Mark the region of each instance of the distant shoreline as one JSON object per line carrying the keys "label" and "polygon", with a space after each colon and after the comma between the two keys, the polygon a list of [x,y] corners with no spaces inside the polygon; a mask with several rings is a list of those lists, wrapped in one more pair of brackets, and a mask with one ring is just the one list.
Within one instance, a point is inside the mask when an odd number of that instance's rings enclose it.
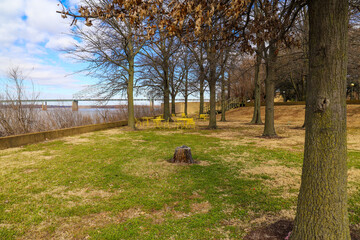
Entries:
{"label": "distant shoreline", "polygon": [[[127,105],[79,105],[79,109],[121,109],[125,107],[127,107]],[[47,105],[47,108],[72,108],[72,106],[70,105],[63,106],[59,105]],[[30,106],[34,108],[42,108],[42,105],[36,104],[37,105],[26,104],[22,104],[22,107],[25,107]],[[4,105],[0,105],[0,109],[3,108],[8,108],[13,106]],[[148,105],[137,105],[135,106],[147,107],[151,107]],[[155,105],[155,107],[157,106],[159,105]]]}

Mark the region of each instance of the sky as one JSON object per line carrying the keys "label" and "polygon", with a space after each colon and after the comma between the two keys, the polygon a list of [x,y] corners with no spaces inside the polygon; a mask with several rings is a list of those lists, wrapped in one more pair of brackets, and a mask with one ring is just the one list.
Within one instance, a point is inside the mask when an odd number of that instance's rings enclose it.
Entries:
{"label": "sky", "polygon": [[[25,77],[25,81],[28,83],[32,82],[41,99],[58,99],[73,98],[73,95],[90,85],[97,81],[88,77],[84,74],[74,74],[85,67],[84,63],[77,62],[69,57],[60,49],[65,49],[73,44],[76,40],[69,36],[71,18],[64,19],[55,11],[62,10],[58,0],[0,0],[0,76],[1,86],[3,87],[7,81],[9,68],[19,67]],[[73,8],[78,0],[62,0],[65,4]]]}

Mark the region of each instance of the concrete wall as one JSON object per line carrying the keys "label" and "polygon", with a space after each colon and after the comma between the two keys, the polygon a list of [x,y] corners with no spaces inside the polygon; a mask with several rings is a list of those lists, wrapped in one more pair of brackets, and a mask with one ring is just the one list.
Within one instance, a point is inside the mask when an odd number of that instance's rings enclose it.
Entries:
{"label": "concrete wall", "polygon": [[[200,103],[201,102],[188,102],[188,114],[191,115],[197,114],[199,113]],[[175,110],[176,114],[184,113],[185,105],[185,103],[183,102],[176,102],[175,105]],[[209,104],[209,102],[204,102],[204,107],[208,106]],[[163,104],[162,102],[161,107],[163,110]],[[171,102],[170,104],[170,113],[171,111]]]}
{"label": "concrete wall", "polygon": [[106,129],[119,127],[127,125],[127,121],[121,121],[117,122],[89,125],[64,129],[42,132],[26,134],[3,137],[0,138],[0,149],[23,146],[24,145],[36,143],[44,141],[73,135]]}

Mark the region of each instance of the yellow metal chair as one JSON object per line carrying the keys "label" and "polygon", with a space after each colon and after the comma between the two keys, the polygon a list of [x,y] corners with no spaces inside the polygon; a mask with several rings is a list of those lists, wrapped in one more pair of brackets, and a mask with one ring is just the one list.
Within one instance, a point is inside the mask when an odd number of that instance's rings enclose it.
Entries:
{"label": "yellow metal chair", "polygon": [[142,121],[138,120],[140,119],[135,118],[135,126],[137,127],[142,126]]}
{"label": "yellow metal chair", "polygon": [[177,130],[179,127],[182,128],[182,124],[183,125],[181,121],[177,121],[175,122]]}
{"label": "yellow metal chair", "polygon": [[153,121],[155,125],[156,128],[160,128],[161,126],[161,122],[162,121],[156,119],[160,119],[162,118],[157,118],[155,119],[153,120],[155,121]]}
{"label": "yellow metal chair", "polygon": [[186,125],[186,127],[193,127],[195,130],[195,122],[193,118],[189,118],[191,119],[187,120]]}
{"label": "yellow metal chair", "polygon": [[170,129],[170,124],[169,119],[163,122],[163,127],[166,128]]}
{"label": "yellow metal chair", "polygon": [[207,114],[200,114],[199,119],[201,119],[205,121],[205,120],[209,118],[209,115]]}

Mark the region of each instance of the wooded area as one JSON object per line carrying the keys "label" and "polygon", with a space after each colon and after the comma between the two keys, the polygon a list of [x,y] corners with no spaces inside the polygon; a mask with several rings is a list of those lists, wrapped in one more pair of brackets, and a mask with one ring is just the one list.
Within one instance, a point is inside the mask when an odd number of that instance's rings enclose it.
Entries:
{"label": "wooded area", "polygon": [[151,98],[161,96],[164,101],[163,119],[170,120],[174,109],[170,109],[170,101],[174,102],[179,93],[187,99],[190,94],[198,94],[201,100],[199,114],[203,113],[204,92],[208,91],[210,96],[209,128],[216,128],[216,101],[223,101],[236,97],[255,101],[253,124],[262,124],[259,108],[261,100],[266,102],[265,121],[263,137],[277,137],[274,125],[274,97],[277,92],[286,100],[306,100],[306,135],[303,174],[294,229],[290,239],[350,239],[347,208],[346,179],[347,174],[346,159],[346,98],[359,99],[360,86],[359,59],[360,54],[359,1],[330,0],[326,2],[318,0],[305,1],[257,0],[186,1],[154,0],[150,1],[132,0],[84,0],[84,4],[77,9],[68,9],[64,5],[60,15],[73,18],[73,35],[80,39],[79,43],[67,51],[76,58],[89,64],[86,71],[100,80],[87,93],[110,97],[120,92],[126,93],[128,98],[128,122],[130,127],[135,128],[133,105],[133,95],[135,90],[147,95]]}

